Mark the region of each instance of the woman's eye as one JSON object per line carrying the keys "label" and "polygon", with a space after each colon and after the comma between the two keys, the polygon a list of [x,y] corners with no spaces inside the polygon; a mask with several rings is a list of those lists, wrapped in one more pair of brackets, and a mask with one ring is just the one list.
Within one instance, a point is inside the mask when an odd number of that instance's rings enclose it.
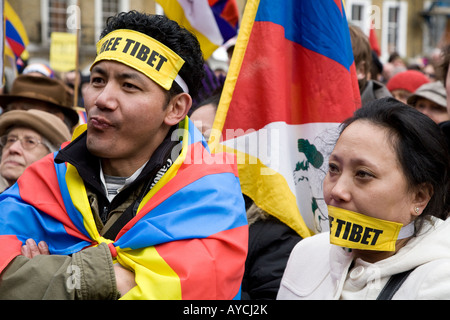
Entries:
{"label": "woman's eye", "polygon": [[338,173],[339,171],[339,169],[337,165],[330,163],[329,166],[329,172],[332,173]]}

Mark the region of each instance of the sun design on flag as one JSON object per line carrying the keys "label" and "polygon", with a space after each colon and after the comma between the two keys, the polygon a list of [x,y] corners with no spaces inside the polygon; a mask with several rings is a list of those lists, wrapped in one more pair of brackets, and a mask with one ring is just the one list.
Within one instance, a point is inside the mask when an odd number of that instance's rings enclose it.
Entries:
{"label": "sun design on flag", "polygon": [[[323,198],[317,190],[313,192],[314,189],[310,180],[312,174],[316,176],[321,173],[321,167],[324,163],[324,157],[321,152],[317,149],[315,145],[310,143],[307,139],[298,139],[298,150],[300,153],[300,161],[297,162],[293,173],[295,185],[299,191],[299,195],[298,196],[303,205],[308,204],[311,206],[307,209],[312,211],[315,230],[322,233],[323,229],[322,223],[327,223],[328,219],[320,207],[319,202],[323,202]],[[319,170],[320,172],[311,172]]]}

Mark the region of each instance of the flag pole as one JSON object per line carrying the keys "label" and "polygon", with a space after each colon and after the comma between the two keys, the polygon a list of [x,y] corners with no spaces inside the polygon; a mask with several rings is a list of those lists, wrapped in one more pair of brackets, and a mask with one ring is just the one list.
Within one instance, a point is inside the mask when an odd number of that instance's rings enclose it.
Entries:
{"label": "flag pole", "polygon": [[[75,54],[75,73],[74,94],[74,107],[78,106],[78,96],[80,78],[79,65],[79,50],[80,28],[80,24],[81,16],[80,18],[81,10],[76,10],[76,40],[75,49],[76,47]],[[77,8],[79,9],[79,1],[77,0],[76,3]]]}
{"label": "flag pole", "polygon": [[4,0],[0,0],[0,7],[2,14],[2,27],[1,25],[2,42],[0,51],[1,59],[1,65],[0,74],[1,80],[0,87],[3,91],[3,88],[5,84],[5,79],[4,75],[5,71],[4,67],[5,63],[5,51],[4,53],[6,42],[6,23],[4,5]]}

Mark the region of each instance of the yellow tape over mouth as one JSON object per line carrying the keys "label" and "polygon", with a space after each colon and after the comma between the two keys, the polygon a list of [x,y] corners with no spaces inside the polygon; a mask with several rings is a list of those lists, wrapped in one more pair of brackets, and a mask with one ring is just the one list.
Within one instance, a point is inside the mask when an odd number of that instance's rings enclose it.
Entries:
{"label": "yellow tape over mouth", "polygon": [[185,61],[171,49],[155,39],[137,31],[125,29],[120,29],[111,32],[101,39],[97,44],[97,55],[92,67],[98,62],[104,60],[111,60],[120,62],[143,73],[148,77],[160,85],[166,90],[170,89]]}
{"label": "yellow tape over mouth", "polygon": [[328,212],[330,227],[330,243],[343,247],[354,249],[382,251],[395,251],[395,246],[401,229],[403,225],[399,223],[375,218],[351,211],[331,206],[328,206]]}

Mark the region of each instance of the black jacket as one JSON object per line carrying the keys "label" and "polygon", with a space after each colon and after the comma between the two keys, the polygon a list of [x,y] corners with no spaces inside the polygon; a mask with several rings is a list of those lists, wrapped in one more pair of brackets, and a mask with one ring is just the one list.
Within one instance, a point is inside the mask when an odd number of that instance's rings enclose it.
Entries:
{"label": "black jacket", "polygon": [[248,254],[245,266],[245,271],[242,286],[241,300],[255,300],[257,299],[268,300],[276,299],[277,294],[284,271],[290,254],[293,248],[302,238],[293,230],[273,216],[269,216],[252,223],[249,227],[249,243]]}

